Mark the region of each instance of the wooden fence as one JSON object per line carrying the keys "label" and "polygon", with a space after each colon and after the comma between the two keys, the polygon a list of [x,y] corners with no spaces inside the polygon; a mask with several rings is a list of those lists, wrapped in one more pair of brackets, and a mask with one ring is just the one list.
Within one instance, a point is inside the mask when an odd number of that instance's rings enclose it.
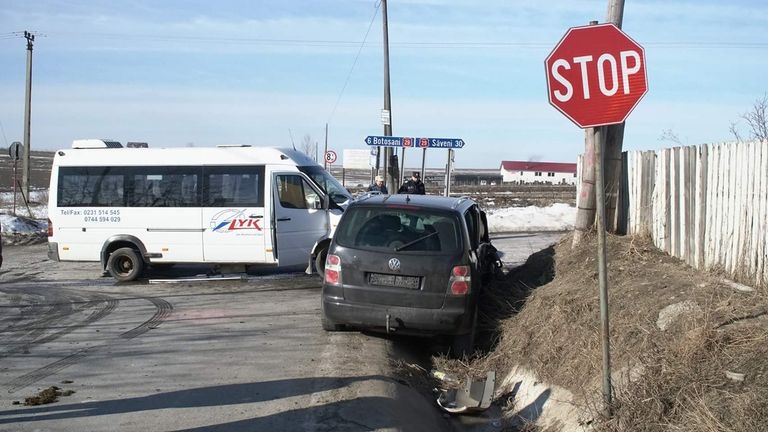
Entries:
{"label": "wooden fence", "polygon": [[689,146],[642,152],[638,151],[627,152],[624,190],[628,192],[628,207],[624,213],[628,234],[650,235],[657,247],[699,269],[721,269],[732,278],[753,286],[768,287],[768,142],[749,142],[745,143]]}

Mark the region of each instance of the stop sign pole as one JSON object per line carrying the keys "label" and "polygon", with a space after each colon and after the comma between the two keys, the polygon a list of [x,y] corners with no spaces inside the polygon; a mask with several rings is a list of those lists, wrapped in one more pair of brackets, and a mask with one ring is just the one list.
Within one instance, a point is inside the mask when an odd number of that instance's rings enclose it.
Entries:
{"label": "stop sign pole", "polygon": [[645,56],[643,48],[612,23],[594,25],[569,29],[545,61],[549,102],[578,126],[582,128],[594,128],[595,154],[594,164],[598,243],[598,259],[603,371],[603,390],[604,412],[609,417],[612,413],[612,395],[611,382],[606,239],[604,156],[608,125],[623,123],[647,91],[647,77],[645,67]]}

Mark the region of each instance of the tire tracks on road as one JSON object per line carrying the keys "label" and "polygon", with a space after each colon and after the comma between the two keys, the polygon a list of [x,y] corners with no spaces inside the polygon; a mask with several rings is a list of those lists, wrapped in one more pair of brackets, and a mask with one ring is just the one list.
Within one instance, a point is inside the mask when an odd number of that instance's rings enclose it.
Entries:
{"label": "tire tracks on road", "polygon": [[[67,326],[60,330],[43,337],[34,339],[9,350],[0,353],[0,359],[14,354],[23,353],[28,353],[31,348],[53,341],[73,332],[74,331],[96,322],[111,314],[118,306],[120,300],[104,296],[101,299],[88,302],[81,310],[87,309],[101,305],[98,309],[94,310],[90,315],[83,320]],[[41,324],[40,329],[40,334],[46,330]]]}
{"label": "tire tracks on road", "polygon": [[12,380],[3,385],[7,388],[8,393],[13,393],[43,379],[55,374],[64,369],[77,363],[86,356],[135,338],[157,327],[170,316],[173,309],[172,304],[162,298],[154,297],[137,297],[152,303],[155,307],[155,312],[150,318],[139,325],[117,336],[119,340],[80,349],[71,354]]}

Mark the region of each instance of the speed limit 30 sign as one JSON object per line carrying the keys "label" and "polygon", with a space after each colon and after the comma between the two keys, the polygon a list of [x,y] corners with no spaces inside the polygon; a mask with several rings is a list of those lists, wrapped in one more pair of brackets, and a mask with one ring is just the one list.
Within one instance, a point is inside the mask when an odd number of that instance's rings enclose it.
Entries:
{"label": "speed limit 30 sign", "polygon": [[648,90],[644,49],[612,23],[570,28],[545,61],[549,102],[581,128],[595,127],[623,122]]}

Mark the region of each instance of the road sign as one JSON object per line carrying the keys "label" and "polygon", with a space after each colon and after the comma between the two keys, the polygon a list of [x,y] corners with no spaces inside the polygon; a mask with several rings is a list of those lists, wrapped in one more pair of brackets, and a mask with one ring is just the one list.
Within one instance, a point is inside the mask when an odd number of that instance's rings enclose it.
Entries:
{"label": "road sign", "polygon": [[[465,144],[464,140],[457,138],[427,138],[428,148],[449,148],[453,149],[462,148]],[[424,138],[419,138],[420,142]]]}
{"label": "road sign", "polygon": [[325,154],[325,160],[328,164],[332,164],[337,160],[337,156],[336,152],[332,150],[328,150]]}
{"label": "road sign", "polygon": [[23,144],[19,142],[13,142],[9,147],[9,155],[12,160],[17,161],[20,159],[23,152]]}
{"label": "road sign", "polygon": [[455,149],[464,147],[465,143],[461,138],[423,138],[401,137],[379,136],[368,136],[365,141],[367,145],[375,146],[396,147],[413,147],[417,142],[420,148],[450,148]]}
{"label": "road sign", "polygon": [[345,149],[343,152],[343,168],[348,169],[367,169],[371,168],[371,151],[364,149]]}
{"label": "road sign", "polygon": [[368,136],[365,141],[367,145],[379,146],[390,147],[402,147],[402,137],[378,136]]}
{"label": "road sign", "polygon": [[390,125],[391,123],[391,114],[389,110],[383,109],[381,111],[381,121],[383,125]]}
{"label": "road sign", "polygon": [[646,61],[643,48],[613,24],[603,24],[570,28],[545,60],[547,79],[548,95],[550,103],[580,127],[585,128],[619,123],[623,122],[647,91]]}

